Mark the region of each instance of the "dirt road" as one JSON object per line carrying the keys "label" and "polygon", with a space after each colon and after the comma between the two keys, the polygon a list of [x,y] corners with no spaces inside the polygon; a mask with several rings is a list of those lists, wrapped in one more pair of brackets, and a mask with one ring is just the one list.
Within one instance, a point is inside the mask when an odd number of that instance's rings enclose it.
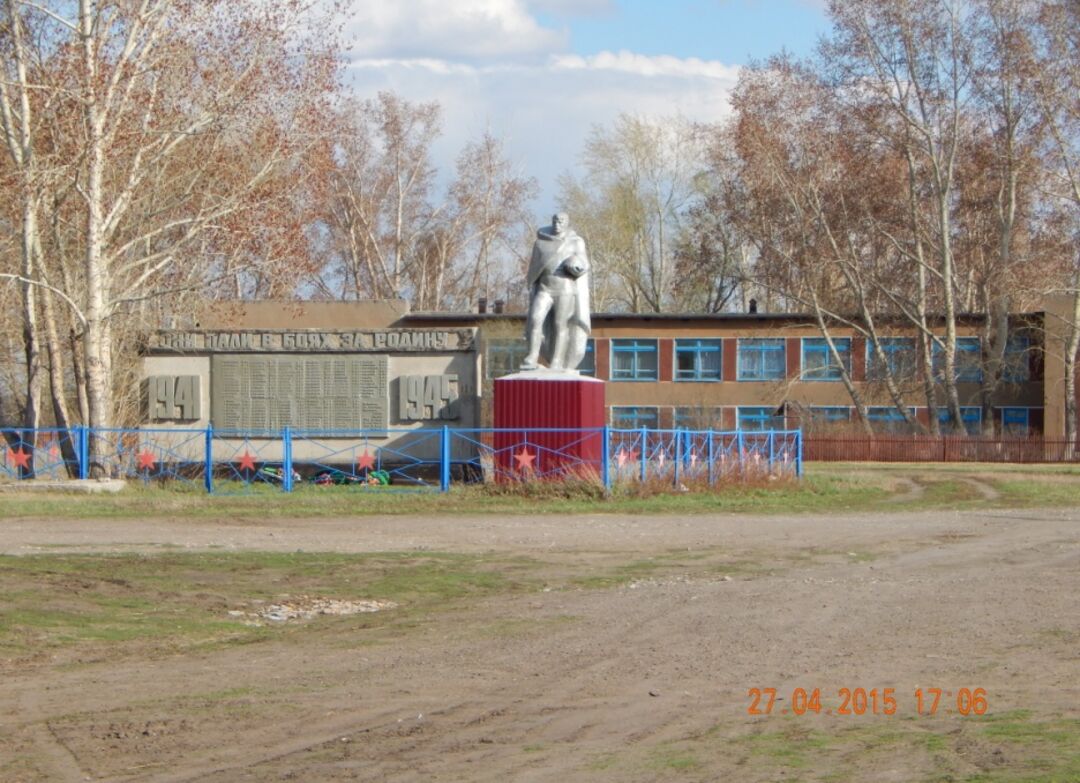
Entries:
{"label": "dirt road", "polygon": [[[553,575],[651,558],[679,559],[679,565],[605,587],[545,588],[484,599],[429,619],[376,644],[346,624],[311,622],[306,633],[287,640],[143,658],[6,666],[0,688],[0,766],[21,780],[212,781],[525,781],[1020,780],[1037,771],[1053,781],[1080,771],[1080,510],[1071,510],[818,517],[485,517],[437,519],[385,518],[282,520],[5,521],[0,524],[0,550],[5,554],[200,550],[497,552],[541,560]],[[771,714],[749,715],[750,688],[777,690]],[[795,716],[794,689],[819,690],[822,710]],[[985,689],[987,713],[979,719],[957,715],[977,688]],[[916,689],[928,700],[934,687],[943,691],[935,716],[917,714]],[[868,694],[865,714],[855,714],[860,699],[843,699],[859,687]],[[885,688],[894,688],[895,714],[885,715]]]}

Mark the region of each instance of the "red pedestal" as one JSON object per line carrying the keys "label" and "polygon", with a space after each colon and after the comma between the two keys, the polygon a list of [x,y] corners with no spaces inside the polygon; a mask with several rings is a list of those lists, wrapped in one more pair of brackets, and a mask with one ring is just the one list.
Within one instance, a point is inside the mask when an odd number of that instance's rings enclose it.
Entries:
{"label": "red pedestal", "polygon": [[605,382],[569,373],[534,371],[514,374],[494,381],[495,465],[499,475],[505,477],[560,477],[570,474],[600,476],[604,451],[605,401]]}

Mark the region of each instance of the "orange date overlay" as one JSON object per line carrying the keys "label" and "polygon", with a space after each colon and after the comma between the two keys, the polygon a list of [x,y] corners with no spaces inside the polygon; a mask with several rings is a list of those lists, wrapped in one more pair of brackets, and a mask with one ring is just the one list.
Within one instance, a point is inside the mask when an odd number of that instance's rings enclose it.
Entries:
{"label": "orange date overlay", "polygon": [[913,705],[917,715],[932,716],[936,713],[983,716],[989,708],[985,688],[960,688],[955,691],[938,688],[915,688],[912,700],[903,705],[899,704],[894,688],[839,688],[836,693],[838,706],[822,708],[821,688],[806,689],[799,687],[792,690],[787,706],[778,706],[777,688],[749,688],[748,695],[750,702],[746,712],[751,715],[785,714],[804,715],[808,713],[836,715],[895,715],[902,707],[908,709]]}

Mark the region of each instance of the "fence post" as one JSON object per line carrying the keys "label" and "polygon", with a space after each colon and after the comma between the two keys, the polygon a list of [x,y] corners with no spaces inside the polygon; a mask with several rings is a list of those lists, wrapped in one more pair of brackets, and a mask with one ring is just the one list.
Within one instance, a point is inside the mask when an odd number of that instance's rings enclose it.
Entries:
{"label": "fence post", "polygon": [[79,476],[79,480],[85,480],[89,478],[89,428],[85,425],[80,425],[77,429],[78,434],[77,453]]}
{"label": "fence post", "polygon": [[708,473],[708,484],[712,487],[714,484],[715,479],[714,472],[714,463],[715,459],[714,452],[714,432],[711,428],[708,432],[708,451],[707,455]]}
{"label": "fence post", "polygon": [[773,469],[775,461],[775,431],[770,430],[768,436],[768,468],[770,475]]}
{"label": "fence post", "polygon": [[642,426],[640,436],[641,439],[640,444],[641,449],[640,456],[640,481],[643,485],[646,481],[647,463],[647,428]]}
{"label": "fence post", "polygon": [[682,452],[683,448],[682,439],[682,430],[676,428],[675,433],[675,462],[673,474],[673,485],[677,488],[679,484],[680,472],[682,460]]}
{"label": "fence post", "polygon": [[444,493],[448,492],[450,488],[450,433],[448,425],[443,425],[442,428],[440,446],[440,491]]}
{"label": "fence post", "polygon": [[797,430],[796,433],[797,450],[796,465],[796,476],[800,478],[803,476],[803,434],[801,430]]}
{"label": "fence post", "polygon": [[602,482],[606,490],[610,490],[611,486],[610,461],[610,426],[604,425],[601,431],[601,435],[603,439],[602,448]]}
{"label": "fence post", "polygon": [[291,427],[285,426],[282,433],[283,443],[283,468],[282,487],[285,492],[292,492],[293,488],[293,467]]}
{"label": "fence post", "polygon": [[213,493],[213,477],[212,473],[213,467],[212,449],[213,435],[213,431],[212,424],[208,424],[205,433],[205,450],[204,479],[205,487],[208,493]]}

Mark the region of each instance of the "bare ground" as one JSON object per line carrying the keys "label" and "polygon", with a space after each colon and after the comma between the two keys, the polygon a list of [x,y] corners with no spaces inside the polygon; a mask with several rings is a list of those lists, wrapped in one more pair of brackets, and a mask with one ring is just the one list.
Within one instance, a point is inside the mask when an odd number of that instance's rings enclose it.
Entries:
{"label": "bare ground", "polygon": [[[111,660],[107,656],[0,664],[0,768],[22,781],[488,781],[807,781],[1076,780],[1080,772],[1080,602],[1080,510],[928,512],[824,517],[492,517],[265,520],[16,520],[0,522],[0,550],[5,554],[198,550],[495,552],[541,559],[553,574],[684,552],[708,565],[604,587],[561,588],[487,598],[426,619],[377,644],[346,622],[311,622],[306,633],[247,646]],[[934,717],[916,715],[915,688],[986,689],[989,711],[982,721],[961,717],[947,696]],[[896,715],[838,715],[840,688],[896,688]],[[795,687],[821,688],[822,713],[785,716]],[[771,715],[748,716],[749,688],[776,688],[780,698]]]}

